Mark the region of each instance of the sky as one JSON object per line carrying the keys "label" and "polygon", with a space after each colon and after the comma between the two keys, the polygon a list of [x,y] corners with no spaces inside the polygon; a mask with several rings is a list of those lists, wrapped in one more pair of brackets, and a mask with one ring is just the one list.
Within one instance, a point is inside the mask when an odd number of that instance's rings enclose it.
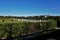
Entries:
{"label": "sky", "polygon": [[60,16],[60,0],[0,0],[0,15],[7,16],[29,16],[42,15],[55,15]]}

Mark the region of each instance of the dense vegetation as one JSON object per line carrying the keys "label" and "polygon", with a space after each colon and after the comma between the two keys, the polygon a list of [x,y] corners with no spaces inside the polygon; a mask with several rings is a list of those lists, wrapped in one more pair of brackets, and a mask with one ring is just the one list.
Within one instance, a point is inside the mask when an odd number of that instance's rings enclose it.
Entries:
{"label": "dense vegetation", "polygon": [[47,30],[54,29],[56,26],[56,22],[53,20],[52,20],[49,22],[29,22],[19,21],[15,20],[15,21],[10,18],[11,19],[0,19],[1,20],[0,23],[0,38],[4,38],[11,37],[20,36],[22,34],[26,34],[30,33],[35,32],[43,31],[47,29]]}
{"label": "dense vegetation", "polygon": [[[0,38],[9,38],[9,37],[16,37],[16,36],[20,36],[21,34],[28,34],[33,32],[41,32],[42,31],[54,29],[58,25],[56,25],[56,20],[59,20],[58,18],[57,19],[55,19],[55,17],[52,18],[52,17],[49,17],[49,18],[47,17],[46,19],[44,16],[38,17],[36,15],[35,17],[27,17],[27,18],[26,17],[25,18],[24,17],[20,17],[22,19],[24,18],[24,19],[29,19],[30,18],[30,19],[34,19],[36,20],[41,18],[43,20],[43,19],[50,20],[49,22],[25,22],[25,21],[18,21],[17,19],[19,18],[19,17],[11,17],[10,15],[9,17],[0,16]],[[48,18],[48,19],[47,19]]]}

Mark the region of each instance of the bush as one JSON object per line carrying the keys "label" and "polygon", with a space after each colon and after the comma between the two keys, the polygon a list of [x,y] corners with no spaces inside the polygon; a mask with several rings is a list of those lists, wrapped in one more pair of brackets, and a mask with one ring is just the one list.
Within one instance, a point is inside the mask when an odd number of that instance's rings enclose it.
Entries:
{"label": "bush", "polygon": [[54,29],[56,26],[56,21],[52,20],[49,21],[51,22],[9,22],[11,23],[6,22],[0,23],[0,38],[5,37],[5,38],[9,37],[13,37],[18,36],[21,34],[25,34],[38,31],[38,32],[42,30],[43,31],[47,29]]}
{"label": "bush", "polygon": [[56,26],[57,28],[57,22],[52,19],[50,19],[50,22],[48,30],[49,28],[50,30],[55,28]]}

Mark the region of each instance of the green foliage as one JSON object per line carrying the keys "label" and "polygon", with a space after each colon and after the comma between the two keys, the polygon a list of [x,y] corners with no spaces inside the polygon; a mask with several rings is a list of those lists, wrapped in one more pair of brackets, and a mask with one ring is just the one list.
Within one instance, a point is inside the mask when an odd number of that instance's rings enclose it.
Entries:
{"label": "green foliage", "polygon": [[23,22],[19,21],[18,23],[18,21],[14,22],[16,21],[11,22],[7,21],[8,22],[0,22],[0,38],[5,37],[6,38],[10,36],[12,37],[19,36],[21,34],[28,34],[29,33],[39,31],[37,32],[42,31],[43,31],[47,29],[54,29],[56,26],[56,21],[52,20],[49,21],[51,22]]}
{"label": "green foliage", "polygon": [[3,23],[4,24],[0,24],[0,37],[7,37],[8,35],[9,28],[7,24]]}
{"label": "green foliage", "polygon": [[57,27],[57,22],[52,19],[50,19],[49,29],[55,29],[53,28]]}

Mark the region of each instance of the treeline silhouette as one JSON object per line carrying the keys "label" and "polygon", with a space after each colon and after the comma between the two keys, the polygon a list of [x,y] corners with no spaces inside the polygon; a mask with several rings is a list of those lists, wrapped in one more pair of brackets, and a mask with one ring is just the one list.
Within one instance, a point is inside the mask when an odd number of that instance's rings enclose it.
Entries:
{"label": "treeline silhouette", "polygon": [[0,18],[12,18],[23,19],[31,19],[40,20],[41,18],[41,20],[45,19],[49,19],[60,20],[60,16],[48,16],[43,15],[39,16],[30,16],[24,17],[26,16],[19,16],[21,17],[17,16],[0,16]]}

